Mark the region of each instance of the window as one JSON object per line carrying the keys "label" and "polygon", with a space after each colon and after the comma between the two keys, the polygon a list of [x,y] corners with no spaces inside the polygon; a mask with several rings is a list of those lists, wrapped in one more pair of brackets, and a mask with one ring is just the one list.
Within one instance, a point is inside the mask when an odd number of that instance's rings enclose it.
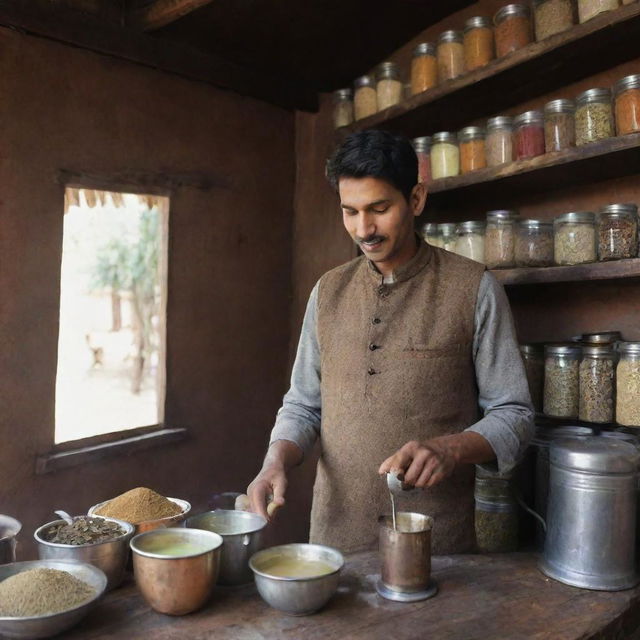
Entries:
{"label": "window", "polygon": [[165,391],[165,346],[167,267],[167,236],[169,201],[168,197],[71,188],[66,188],[60,298],[60,317],[56,382],[55,442],[59,443],[119,431],[162,423]]}

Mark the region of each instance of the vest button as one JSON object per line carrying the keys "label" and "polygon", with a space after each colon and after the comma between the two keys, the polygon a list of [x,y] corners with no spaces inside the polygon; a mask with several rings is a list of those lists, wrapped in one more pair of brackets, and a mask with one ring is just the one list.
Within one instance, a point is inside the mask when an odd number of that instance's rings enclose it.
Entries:
{"label": "vest button", "polygon": [[370,351],[374,351],[379,348],[379,346],[375,344],[371,343],[370,345],[369,343],[369,349]]}
{"label": "vest button", "polygon": [[383,285],[378,286],[377,291],[379,295],[384,296],[387,294],[388,289],[386,285],[382,284]]}
{"label": "vest button", "polygon": [[381,323],[381,319],[377,317],[376,317],[372,319],[372,323],[375,324],[379,324]]}
{"label": "vest button", "polygon": [[377,373],[372,367],[370,367],[367,372],[369,375],[373,375]]}

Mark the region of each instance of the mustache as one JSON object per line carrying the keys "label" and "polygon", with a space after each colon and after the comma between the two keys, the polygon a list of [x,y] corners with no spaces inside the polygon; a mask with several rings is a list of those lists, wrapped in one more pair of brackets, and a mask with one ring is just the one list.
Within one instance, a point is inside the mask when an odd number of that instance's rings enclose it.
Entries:
{"label": "mustache", "polygon": [[384,236],[376,235],[371,235],[364,238],[360,238],[359,236],[356,236],[356,240],[358,244],[364,243],[373,244],[374,244],[381,241],[385,239],[385,237]]}

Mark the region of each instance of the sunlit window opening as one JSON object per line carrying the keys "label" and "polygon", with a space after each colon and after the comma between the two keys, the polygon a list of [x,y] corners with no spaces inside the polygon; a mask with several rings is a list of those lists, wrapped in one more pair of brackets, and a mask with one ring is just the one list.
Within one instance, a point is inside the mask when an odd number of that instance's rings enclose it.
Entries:
{"label": "sunlit window opening", "polygon": [[169,201],[168,197],[68,188],[65,193],[65,210],[61,274],[60,315],[56,385],[55,434],[56,443],[162,423],[165,389],[165,358],[167,267],[167,236]]}

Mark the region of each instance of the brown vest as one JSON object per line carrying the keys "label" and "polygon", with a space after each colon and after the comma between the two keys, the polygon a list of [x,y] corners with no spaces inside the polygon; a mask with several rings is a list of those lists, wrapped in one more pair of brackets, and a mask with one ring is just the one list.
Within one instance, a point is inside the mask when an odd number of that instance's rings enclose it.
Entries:
{"label": "brown vest", "polygon": [[[383,284],[381,275],[363,256],[325,274],[319,284],[317,326],[321,360],[322,421],[321,434],[322,452],[318,466],[311,519],[311,541],[333,546],[347,552],[376,547],[378,538],[377,517],[391,510],[385,480],[376,472],[382,461],[407,442],[460,432],[478,420],[477,391],[472,354],[476,297],[485,266],[422,243],[413,259],[394,273],[395,283]],[[474,466],[461,467],[446,481],[413,497],[401,498],[397,508],[430,514],[435,520],[432,542],[433,553],[442,554],[469,551],[474,548],[473,492]]]}

